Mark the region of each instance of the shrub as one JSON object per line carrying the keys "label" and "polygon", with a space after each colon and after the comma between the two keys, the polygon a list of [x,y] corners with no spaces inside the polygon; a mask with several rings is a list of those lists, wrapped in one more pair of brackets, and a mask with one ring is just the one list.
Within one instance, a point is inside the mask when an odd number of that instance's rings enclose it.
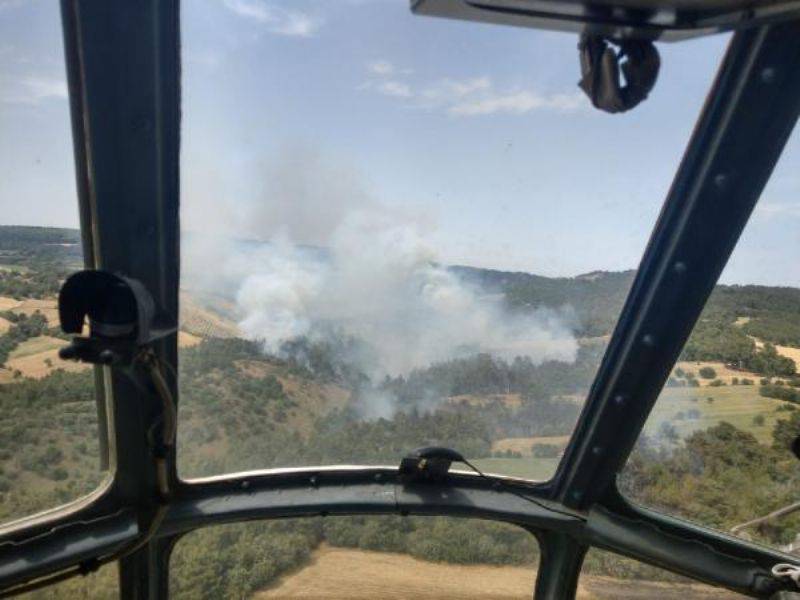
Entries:
{"label": "shrub", "polygon": [[532,455],[537,458],[557,458],[560,453],[560,449],[557,445],[541,443],[537,443],[532,445]]}
{"label": "shrub", "polygon": [[759,393],[761,396],[791,402],[800,403],[800,392],[796,389],[784,386],[772,385],[764,385],[759,388]]}
{"label": "shrub", "polygon": [[714,368],[710,367],[711,366],[707,366],[699,369],[699,376],[704,379],[712,379],[716,378],[717,374]]}
{"label": "shrub", "polygon": [[64,468],[60,467],[55,467],[57,468],[51,470],[47,475],[50,479],[56,481],[65,481],[68,477],[68,472]]}
{"label": "shrub", "polygon": [[715,379],[715,380],[709,383],[708,385],[712,387],[717,387],[726,386],[725,382],[720,379]]}
{"label": "shrub", "polygon": [[753,417],[752,422],[754,426],[764,426],[765,422],[765,416],[760,414]]}

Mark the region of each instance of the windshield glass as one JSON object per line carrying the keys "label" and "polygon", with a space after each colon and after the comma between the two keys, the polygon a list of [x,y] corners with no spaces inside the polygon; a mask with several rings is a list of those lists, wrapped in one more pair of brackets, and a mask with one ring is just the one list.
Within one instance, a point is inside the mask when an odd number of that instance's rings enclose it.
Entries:
{"label": "windshield glass", "polygon": [[38,3],[0,2],[0,182],[0,360],[0,524],[73,501],[97,488],[106,474],[99,438],[106,424],[99,424],[93,372],[90,365],[62,361],[57,354],[69,339],[60,331],[56,294],[67,274],[83,267],[81,240],[78,228],[78,210],[59,6],[54,2]]}
{"label": "windshield glass", "polygon": [[724,48],[724,36],[661,48],[664,64],[657,92],[633,114],[615,117],[593,110],[576,86],[579,67],[575,36],[411,16],[405,3],[262,2],[257,1],[194,2],[183,11],[182,287],[179,470],[185,478],[258,468],[337,463],[394,464],[413,447],[436,444],[454,447],[488,471],[539,480],[551,477],[579,413],[650,232]]}
{"label": "windshield glass", "polygon": [[535,537],[524,529],[504,523],[447,517],[358,516],[354,517],[331,517],[216,526],[190,533],[179,541],[172,552],[169,571],[171,596],[180,599],[229,598],[351,600],[415,598],[419,600],[470,599],[520,600],[532,598],[540,551]]}
{"label": "windshield glass", "polygon": [[796,234],[800,216],[800,179],[797,175],[800,162],[800,133],[795,131],[735,250],[649,418],[635,450],[620,477],[621,490],[639,503],[748,539],[791,552],[800,550],[800,465],[792,447],[800,434],[800,271],[794,259],[798,257]]}
{"label": "windshield glass", "polygon": [[662,600],[730,600],[743,599],[748,597],[723,589],[709,586],[665,570],[596,548],[590,548],[584,559],[578,584],[577,598],[584,598],[594,600],[617,600],[621,598],[628,600],[651,600],[655,598]]}

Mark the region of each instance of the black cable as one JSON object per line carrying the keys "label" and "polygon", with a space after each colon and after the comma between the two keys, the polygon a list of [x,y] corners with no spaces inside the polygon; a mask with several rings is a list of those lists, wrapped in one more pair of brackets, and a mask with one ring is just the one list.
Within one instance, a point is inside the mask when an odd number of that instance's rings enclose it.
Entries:
{"label": "black cable", "polygon": [[577,519],[582,519],[577,515],[551,507],[520,492],[498,477],[493,477],[485,474],[480,469],[465,458],[461,457],[460,461],[472,469],[482,478],[489,482],[494,486],[498,485],[502,486],[504,490],[524,500],[550,512],[552,512]]}
{"label": "black cable", "polygon": [[[164,503],[157,508],[148,528],[142,537],[131,545],[102,558],[95,558],[55,574],[0,591],[0,599],[29,592],[96,571],[100,566],[117,561],[139,550],[154,538],[166,514],[168,506]],[[160,368],[162,363],[151,351],[141,355],[142,363],[147,366],[151,380],[162,403],[164,414],[162,428],[162,443],[166,448],[174,445],[177,429],[177,413],[174,400]],[[158,469],[158,487],[163,499],[169,495],[168,480],[164,471],[165,461],[164,457],[158,457],[156,461]]]}
{"label": "black cable", "polygon": [[64,581],[73,577],[85,574],[84,570],[79,566],[63,572],[14,587],[6,590],[0,591],[0,598],[4,598],[11,597],[16,595],[33,591]]}

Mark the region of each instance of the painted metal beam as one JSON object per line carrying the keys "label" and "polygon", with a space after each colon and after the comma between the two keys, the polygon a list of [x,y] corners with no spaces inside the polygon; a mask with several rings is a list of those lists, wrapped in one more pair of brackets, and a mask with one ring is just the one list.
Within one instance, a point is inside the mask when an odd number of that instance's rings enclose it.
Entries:
{"label": "painted metal beam", "polygon": [[616,473],[623,467],[670,372],[692,330],[782,152],[800,113],[800,20],[735,34],[669,193],[574,434],[556,476],[553,497],[572,507],[589,507],[602,498],[615,483]]}

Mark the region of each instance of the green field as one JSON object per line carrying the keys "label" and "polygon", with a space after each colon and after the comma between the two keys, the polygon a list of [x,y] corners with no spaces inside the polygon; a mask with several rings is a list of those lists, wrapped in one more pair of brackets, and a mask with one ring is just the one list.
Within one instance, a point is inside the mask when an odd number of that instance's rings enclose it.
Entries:
{"label": "green field", "polygon": [[[690,388],[665,388],[649,418],[645,428],[647,434],[655,436],[664,422],[669,423],[675,427],[679,436],[683,438],[695,431],[706,429],[722,421],[728,422],[740,429],[750,432],[763,444],[771,444],[774,424],[780,418],[787,419],[787,412],[775,412],[778,407],[788,403],[759,396],[757,385]],[[519,458],[486,458],[473,461],[482,470],[489,473],[546,482],[555,472],[560,459],[523,457]],[[756,425],[753,418],[763,414],[764,420],[763,425]],[[693,410],[699,411],[699,417],[691,418],[688,413]]]}
{"label": "green field", "polygon": [[37,336],[26,340],[18,345],[9,355],[10,360],[17,359],[38,354],[64,346],[67,343],[63,340],[49,336]]}
{"label": "green field", "polygon": [[475,465],[483,471],[488,473],[538,481],[548,481],[554,474],[560,459],[556,458],[540,458],[524,457],[522,458],[486,458],[473,461]]}
{"label": "green field", "polygon": [[26,274],[31,271],[29,267],[21,265],[16,265],[0,264],[0,272],[15,272],[21,274]]}
{"label": "green field", "polygon": [[[708,428],[722,421],[728,422],[738,428],[752,433],[761,443],[770,444],[774,423],[779,418],[788,418],[786,413],[776,412],[777,407],[788,403],[759,396],[757,385],[745,386],[735,386],[688,388],[681,387],[665,388],[655,406],[645,427],[645,432],[652,435],[656,434],[663,423],[667,422],[674,426],[681,437],[685,437],[694,431]],[[758,415],[764,415],[764,425],[755,425],[753,419]],[[700,416],[696,418],[689,418],[688,413],[693,410],[699,411]]]}

